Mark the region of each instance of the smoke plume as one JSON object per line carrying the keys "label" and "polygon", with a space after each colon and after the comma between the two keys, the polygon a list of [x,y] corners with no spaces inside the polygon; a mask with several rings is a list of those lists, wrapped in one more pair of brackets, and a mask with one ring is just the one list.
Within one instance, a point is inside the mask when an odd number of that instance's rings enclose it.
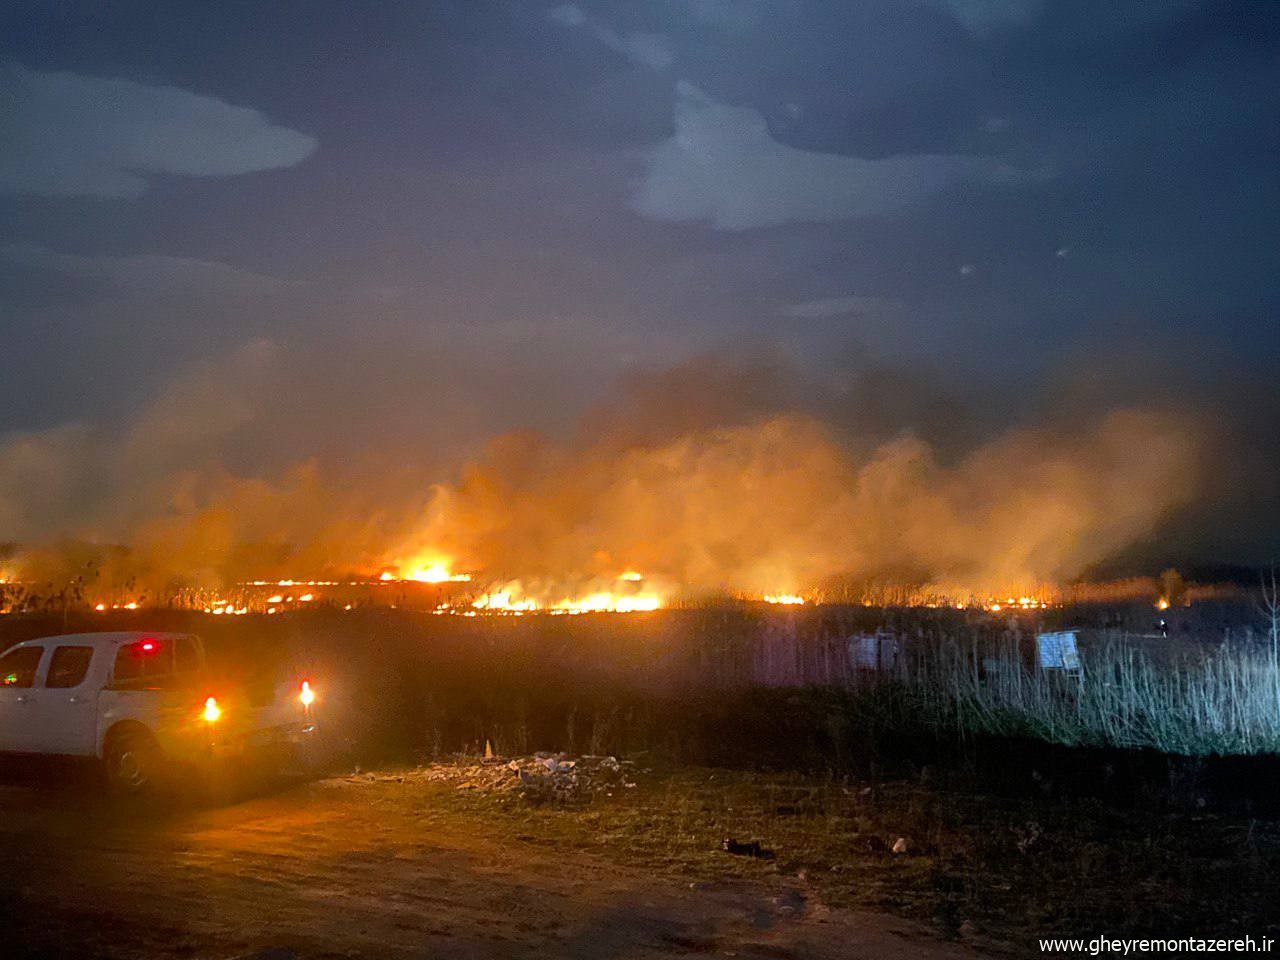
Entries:
{"label": "smoke plume", "polygon": [[860,453],[823,423],[803,414],[777,415],[731,426],[692,431],[662,443],[617,446],[606,439],[577,451],[524,436],[499,437],[452,485],[437,488],[417,548],[439,551],[462,567],[535,584],[555,583],[570,572],[603,580],[632,569],[694,593],[772,593],[811,589],[838,578],[883,579],[977,590],[1060,582],[1146,534],[1194,493],[1194,439],[1180,421],[1156,412],[1122,409],[1069,430],[1018,429],[974,449],[954,464],[942,464],[930,444],[909,434]]}
{"label": "smoke plume", "polygon": [[[182,586],[220,587],[240,579],[364,575],[436,562],[473,574],[478,585],[517,583],[521,592],[546,598],[567,596],[635,570],[673,596],[814,591],[839,581],[875,579],[974,591],[1061,582],[1154,533],[1163,520],[1197,494],[1200,439],[1194,420],[1160,410],[1128,407],[1058,422],[999,429],[959,448],[928,435],[939,423],[851,428],[858,416],[835,417],[811,387],[771,360],[736,364],[706,359],[633,381],[582,418],[578,431],[561,437],[518,431],[490,438],[450,469],[426,455],[392,473],[365,466],[354,450],[343,462],[303,456],[280,468],[258,467],[240,446],[246,435],[272,437],[268,397],[279,390],[276,349],[260,342],[218,362],[191,367],[118,431],[76,423],[4,439],[0,447],[0,536],[14,543],[10,575],[53,585],[79,579],[102,587],[138,583],[156,596]],[[932,410],[930,403],[906,403],[903,409]]]}

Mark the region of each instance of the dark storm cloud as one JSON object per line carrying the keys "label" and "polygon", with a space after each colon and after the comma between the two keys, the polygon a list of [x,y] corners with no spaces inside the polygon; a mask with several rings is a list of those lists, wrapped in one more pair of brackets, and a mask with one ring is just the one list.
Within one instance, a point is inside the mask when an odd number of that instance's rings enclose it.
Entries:
{"label": "dark storm cloud", "polygon": [[0,67],[0,98],[9,104],[8,132],[0,160],[0,188],[20,193],[114,197],[137,196],[146,190],[148,174],[174,174],[192,177],[223,177],[295,165],[316,149],[314,137],[271,124],[260,112],[170,86],[156,86],[123,79],[89,76],[67,71],[42,72],[11,63]]}
{"label": "dark storm cloud", "polygon": [[86,255],[53,251],[39,244],[23,243],[0,244],[0,261],[38,273],[90,278],[135,292],[164,294],[249,296],[285,292],[296,285],[284,280],[214,261],[155,254],[134,254],[126,256]]}
{"label": "dark storm cloud", "polygon": [[687,0],[688,10],[695,19],[729,32],[735,32],[753,29],[769,18],[785,14],[794,14],[802,8],[799,0]]}
{"label": "dark storm cloud", "polygon": [[903,154],[874,159],[798,150],[771,137],[763,115],[754,109],[717,103],[692,85],[682,82],[677,89],[674,137],[648,152],[646,174],[632,201],[637,213],[658,219],[706,221],[718,229],[739,230],[796,222],[838,221],[889,213],[963,184],[1017,184],[1039,177],[994,158],[953,154]]}
{"label": "dark storm cloud", "polygon": [[585,29],[600,42],[636,63],[658,71],[664,70],[672,64],[672,56],[669,39],[665,35],[657,33],[634,33],[620,34],[608,26],[590,22],[580,7],[569,3],[551,9],[548,13],[549,18],[565,27]]}
{"label": "dark storm cloud", "polygon": [[884,298],[850,295],[809,300],[785,306],[779,312],[784,316],[801,319],[820,318],[871,313],[891,313],[900,310],[902,305],[896,301]]}
{"label": "dark storm cloud", "polygon": [[[1190,418],[1207,409],[1223,424],[1218,486],[1250,493],[1200,502],[1194,547],[1262,556],[1277,536],[1271,449],[1280,419],[1267,384],[1280,355],[1276,258],[1278,33],[1269,5],[955,0],[861,4],[789,0],[580,0],[576,3],[277,4],[248,24],[212,4],[172,3],[147,16],[97,4],[19,2],[0,14],[0,57],[12,102],[0,151],[0,279],[7,364],[0,391],[7,496],[28,484],[70,504],[57,465],[81,456],[72,476],[92,477],[174,383],[212,369],[252,411],[216,432],[216,454],[244,475],[316,456],[323,465],[372,458],[442,470],[492,433],[528,425],[563,434],[637,369],[676,367],[691,356],[761,351],[795,366],[785,397],[852,436],[922,435],[946,462],[1017,426],[1152,401]],[[246,383],[233,357],[253,342],[273,343],[264,388]],[[172,474],[188,449],[156,467]]]}
{"label": "dark storm cloud", "polygon": [[942,5],[965,27],[976,34],[984,35],[1000,28],[1028,23],[1041,12],[1044,5],[1043,0],[942,0]]}

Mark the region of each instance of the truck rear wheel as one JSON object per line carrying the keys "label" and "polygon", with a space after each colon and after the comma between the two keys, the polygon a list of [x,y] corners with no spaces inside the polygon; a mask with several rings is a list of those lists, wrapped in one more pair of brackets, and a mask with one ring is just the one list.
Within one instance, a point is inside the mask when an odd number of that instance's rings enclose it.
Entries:
{"label": "truck rear wheel", "polygon": [[129,730],[109,738],[104,749],[104,763],[108,786],[115,792],[136,794],[156,789],[161,783],[164,770],[164,758],[161,750],[149,733],[139,730]]}

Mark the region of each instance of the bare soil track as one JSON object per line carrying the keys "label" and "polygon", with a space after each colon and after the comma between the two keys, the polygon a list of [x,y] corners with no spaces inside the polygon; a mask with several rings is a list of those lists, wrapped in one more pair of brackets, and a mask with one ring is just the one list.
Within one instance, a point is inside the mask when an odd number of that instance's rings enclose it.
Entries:
{"label": "bare soil track", "polygon": [[700,955],[748,958],[974,958],[980,955],[964,946],[934,942],[922,928],[879,914],[828,908],[802,878],[784,876],[699,882],[564,846],[548,838],[487,829],[484,821],[443,802],[448,787],[430,784],[322,782],[298,786],[221,808],[162,810],[139,804],[103,802],[80,771],[8,773],[0,785],[0,951],[5,957],[234,958],[392,957],[447,958],[631,958]]}

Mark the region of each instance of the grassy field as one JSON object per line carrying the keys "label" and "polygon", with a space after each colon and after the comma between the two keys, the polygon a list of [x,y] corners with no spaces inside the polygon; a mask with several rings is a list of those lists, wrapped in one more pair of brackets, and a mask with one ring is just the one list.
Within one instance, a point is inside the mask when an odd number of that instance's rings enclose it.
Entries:
{"label": "grassy field", "polygon": [[[441,816],[468,816],[488,835],[544,848],[587,850],[692,886],[741,878],[803,884],[813,901],[832,907],[874,908],[923,922],[940,937],[959,939],[1019,955],[1032,955],[1036,936],[1267,933],[1280,931],[1274,905],[1280,893],[1280,825],[1247,819],[1112,809],[1101,803],[996,798],[942,788],[926,775],[909,780],[871,781],[700,768],[647,767],[642,756],[634,766],[634,788],[599,793],[583,803],[528,803],[516,792],[476,788],[475,760],[378,775],[383,789],[413,791],[425,783]],[[721,849],[725,838],[759,842],[770,859],[732,855]]]}
{"label": "grassy field", "polygon": [[1033,738],[1060,745],[1142,749],[1189,756],[1269,754],[1280,752],[1280,670],[1273,652],[1246,646],[1182,647],[1164,651],[1160,658],[1121,639],[1082,649],[1079,671],[1044,670],[1029,666],[1015,643],[988,645],[952,643],[906,651],[892,668],[852,680],[851,687],[874,696],[877,688],[893,684],[898,695],[878,698],[881,703],[938,730],[954,729],[958,734]]}
{"label": "grassy field", "polygon": [[[1154,652],[1123,643],[1086,646],[1079,676],[1033,670],[1024,635],[989,621],[932,613],[897,615],[898,653],[878,670],[858,670],[849,654],[849,637],[875,628],[884,611],[819,609],[782,612],[707,609],[627,616],[450,618],[386,610],[273,617],[211,618],[176,610],[54,622],[5,617],[0,632],[6,640],[79,629],[178,629],[202,633],[217,663],[272,657],[301,663],[317,680],[329,721],[350,739],[349,758],[366,770],[400,767],[391,777],[352,780],[352,788],[422,790],[423,829],[438,810],[512,843],[589,850],[688,885],[742,877],[804,879],[817,903],[888,910],[926,923],[945,937],[987,941],[1022,954],[1034,936],[1276,933],[1280,836],[1277,670],[1268,649],[1171,643]],[[511,792],[468,788],[468,766],[432,765],[454,753],[478,756],[487,745],[510,757],[545,750],[631,759],[636,783],[583,803],[527,803]],[[724,839],[761,843],[772,859],[736,856],[720,849]]]}

